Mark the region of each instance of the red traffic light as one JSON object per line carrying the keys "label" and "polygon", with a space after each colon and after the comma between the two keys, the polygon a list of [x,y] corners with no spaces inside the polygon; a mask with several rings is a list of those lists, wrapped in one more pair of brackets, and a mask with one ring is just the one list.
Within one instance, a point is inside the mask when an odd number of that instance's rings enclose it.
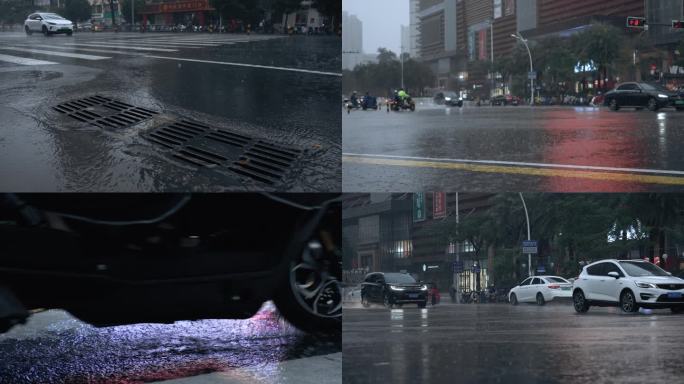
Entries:
{"label": "red traffic light", "polygon": [[627,27],[638,28],[644,28],[646,24],[646,19],[643,17],[628,17],[627,20]]}
{"label": "red traffic light", "polygon": [[684,29],[684,21],[673,20],[672,23],[672,28],[675,29]]}

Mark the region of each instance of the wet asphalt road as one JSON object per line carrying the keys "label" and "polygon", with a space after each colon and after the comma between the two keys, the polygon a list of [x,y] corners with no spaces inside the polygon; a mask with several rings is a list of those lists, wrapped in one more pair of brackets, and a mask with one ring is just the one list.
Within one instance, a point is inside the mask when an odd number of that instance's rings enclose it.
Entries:
{"label": "wet asphalt road", "polygon": [[513,107],[467,106],[463,108],[437,106],[424,100],[414,112],[352,111],[349,115],[343,113],[343,190],[347,192],[368,191],[449,190],[474,191],[574,191],[578,192],[651,191],[674,191],[684,189],[684,113],[665,108],[657,113],[627,109],[613,112],[603,108],[583,107]]}
{"label": "wet asphalt road", "polygon": [[652,313],[623,314],[616,308],[591,308],[587,314],[577,315],[570,304],[551,304],[541,307],[532,304],[515,306],[504,304],[441,304],[421,310],[410,306],[391,310],[383,308],[345,308],[343,327],[343,379],[345,383],[513,383],[679,383],[684,372],[682,357],[684,338],[684,316],[671,314],[669,310],[657,310]]}
{"label": "wet asphalt road", "polygon": [[341,383],[341,338],[326,338],[304,334],[278,318],[271,304],[267,304],[255,317],[247,320],[217,320],[185,321],[172,324],[143,324],[102,328],[94,328],[75,319],[63,311],[52,310],[34,315],[25,326],[19,326],[0,336],[0,384],[28,383],[44,384],[61,383],[113,383],[126,384],[165,381],[172,383]]}
{"label": "wet asphalt road", "polygon": [[[341,38],[333,36],[279,36],[185,33],[85,33],[47,37],[40,35],[26,36],[22,33],[0,33],[0,143],[0,190],[25,191],[205,191],[240,190],[317,191],[339,191],[341,183],[341,148],[339,103]],[[174,156],[173,151],[148,139],[155,129],[179,120],[189,120],[244,136],[253,144],[259,140],[295,151],[294,162],[288,159],[269,183],[227,169],[244,153],[233,145],[212,141],[207,148],[229,160],[219,160],[220,165],[200,166]],[[98,127],[74,119],[52,109],[56,105],[95,95],[158,112],[153,117],[128,127]]]}

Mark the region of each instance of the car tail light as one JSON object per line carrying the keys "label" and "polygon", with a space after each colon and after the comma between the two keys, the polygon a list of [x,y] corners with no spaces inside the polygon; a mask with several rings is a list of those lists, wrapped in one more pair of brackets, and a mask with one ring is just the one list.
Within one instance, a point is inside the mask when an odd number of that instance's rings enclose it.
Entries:
{"label": "car tail light", "polygon": [[558,285],[548,285],[548,288],[553,289],[558,289],[561,287]]}

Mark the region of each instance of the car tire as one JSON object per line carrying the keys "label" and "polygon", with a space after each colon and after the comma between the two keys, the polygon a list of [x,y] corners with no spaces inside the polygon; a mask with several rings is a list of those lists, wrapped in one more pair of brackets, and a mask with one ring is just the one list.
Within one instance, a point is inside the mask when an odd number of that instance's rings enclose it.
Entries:
{"label": "car tire", "polygon": [[518,305],[517,297],[515,293],[512,293],[510,297],[510,301],[511,305]]}
{"label": "car tire", "polygon": [[683,111],[684,109],[684,107],[676,107],[676,110],[679,111]]}
{"label": "car tire", "polygon": [[322,227],[316,230],[314,236],[310,239],[294,254],[286,265],[286,272],[275,292],[273,299],[279,311],[285,319],[298,328],[308,332],[329,334],[341,332],[342,312],[342,290],[340,284],[342,278],[341,251],[337,240],[327,229]]}
{"label": "car tire", "polygon": [[536,304],[540,306],[541,306],[545,305],[545,300],[542,293],[540,292],[538,292],[536,296]]}
{"label": "car tire", "polygon": [[652,97],[652,98],[649,99],[647,106],[648,110],[652,112],[656,112],[659,108],[658,104],[656,99]]}
{"label": "car tire", "polygon": [[673,314],[679,314],[684,313],[684,307],[671,307],[670,309]]}
{"label": "car tire", "polygon": [[33,32],[32,32],[28,26],[25,26],[25,31],[26,35],[30,35],[28,36],[32,35]]}
{"label": "car tire", "polygon": [[582,291],[578,289],[573,293],[573,305],[576,312],[581,313],[586,313],[588,310],[590,306],[584,295],[583,291]]}
{"label": "car tire", "polygon": [[418,307],[421,308],[426,308],[427,304],[427,300],[421,303],[418,303]]}
{"label": "car tire", "polygon": [[362,306],[366,308],[370,307],[370,303],[366,295],[362,295],[361,298],[361,302]]}
{"label": "car tire", "polygon": [[42,26],[42,32],[45,37],[46,35],[46,37],[51,35],[51,34],[48,30],[46,26]]}
{"label": "car tire", "polygon": [[71,32],[67,32],[67,36],[72,36],[73,34],[72,30]]}
{"label": "car tire", "polygon": [[613,111],[617,111],[621,108],[620,107],[616,99],[611,99],[609,103],[609,108]]}
{"label": "car tire", "polygon": [[621,308],[623,312],[629,313],[633,313],[639,311],[639,307],[636,302],[635,296],[631,290],[626,290],[621,293],[619,303]]}

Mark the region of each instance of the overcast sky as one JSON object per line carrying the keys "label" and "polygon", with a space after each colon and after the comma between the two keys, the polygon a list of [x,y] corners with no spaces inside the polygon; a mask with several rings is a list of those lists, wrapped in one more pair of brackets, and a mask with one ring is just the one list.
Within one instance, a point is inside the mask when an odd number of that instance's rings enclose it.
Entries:
{"label": "overcast sky", "polygon": [[366,53],[375,53],[379,47],[385,47],[399,54],[401,49],[401,40],[400,25],[409,25],[409,0],[343,0],[343,10],[355,15],[363,22],[363,48]]}

